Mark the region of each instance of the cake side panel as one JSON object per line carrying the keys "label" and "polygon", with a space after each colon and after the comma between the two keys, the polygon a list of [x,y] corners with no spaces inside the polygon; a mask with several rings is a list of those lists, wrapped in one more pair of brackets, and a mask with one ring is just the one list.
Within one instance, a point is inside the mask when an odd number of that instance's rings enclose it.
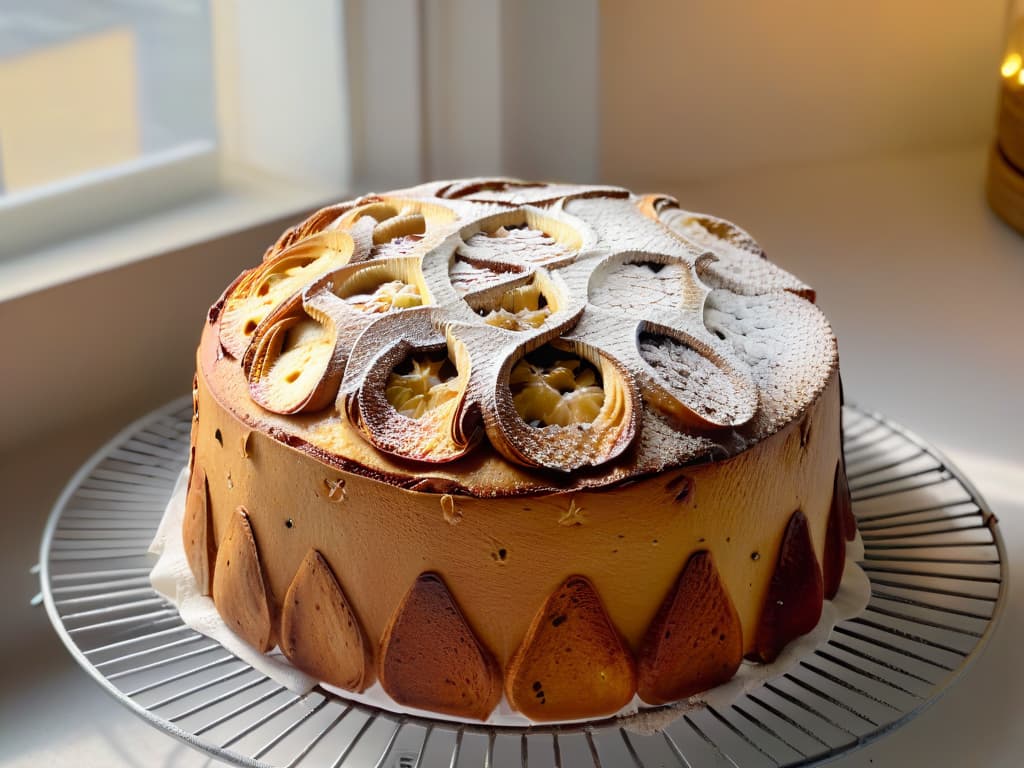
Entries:
{"label": "cake side panel", "polygon": [[215,543],[223,539],[231,513],[241,505],[248,510],[272,599],[280,602],[310,548],[320,551],[349,599],[374,651],[397,606],[419,575],[430,570],[442,575],[476,633],[504,669],[538,609],[568,575],[582,574],[592,581],[611,618],[635,652],[652,618],[691,554],[701,549],[711,552],[740,618],[745,652],[752,651],[756,627],[786,525],[795,508],[804,510],[818,562],[822,562],[835,467],[839,457],[839,387],[836,373],[803,418],[728,461],[682,468],[602,491],[486,499],[413,492],[329,466],[242,423],[220,401],[208,373],[217,353],[213,344],[200,349],[196,461],[207,473]]}

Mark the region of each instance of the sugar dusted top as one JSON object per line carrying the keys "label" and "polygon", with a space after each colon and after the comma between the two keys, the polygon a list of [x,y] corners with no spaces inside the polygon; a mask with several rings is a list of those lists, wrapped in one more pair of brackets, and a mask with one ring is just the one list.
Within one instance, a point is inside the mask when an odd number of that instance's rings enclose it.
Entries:
{"label": "sugar dusted top", "polygon": [[288,231],[267,251],[262,264],[242,275],[212,310],[201,356],[220,399],[244,421],[331,464],[415,489],[486,496],[600,486],[684,463],[730,456],[779,430],[806,410],[838,368],[834,335],[806,285],[768,261],[752,237],[728,221],[684,211],[668,196],[637,197],[622,189],[478,179],[435,183],[328,207]]}

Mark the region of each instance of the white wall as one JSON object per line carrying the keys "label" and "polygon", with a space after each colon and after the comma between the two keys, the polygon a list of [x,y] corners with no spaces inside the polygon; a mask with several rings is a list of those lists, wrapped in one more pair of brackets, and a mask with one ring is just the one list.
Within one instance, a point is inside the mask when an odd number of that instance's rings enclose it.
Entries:
{"label": "white wall", "polygon": [[861,0],[857,3],[822,0],[646,0],[600,0],[601,101],[600,167],[604,180],[645,187],[680,180],[730,175],[754,169],[986,142],[992,134],[1006,0]]}
{"label": "white wall", "polygon": [[[427,0],[422,4],[423,34],[422,105],[423,113],[424,179],[503,174],[535,179],[595,180],[598,166],[598,5],[596,0]],[[395,0],[384,0],[382,7],[390,9]]]}
{"label": "white wall", "polygon": [[597,181],[600,126],[598,122],[599,84],[599,10],[597,0],[505,0],[502,4],[503,80],[503,102],[506,106],[505,127],[505,162],[511,173],[534,179],[546,178],[586,182]]}
{"label": "white wall", "polygon": [[345,0],[353,146],[353,189],[385,189],[431,179],[497,175],[591,181],[598,171],[598,0]]}
{"label": "white wall", "polygon": [[421,0],[347,0],[351,49],[364,64],[351,69],[376,87],[354,97],[357,177],[376,187],[428,178],[503,173],[525,177],[609,181],[640,187],[826,161],[985,143],[992,134],[1006,0]]}

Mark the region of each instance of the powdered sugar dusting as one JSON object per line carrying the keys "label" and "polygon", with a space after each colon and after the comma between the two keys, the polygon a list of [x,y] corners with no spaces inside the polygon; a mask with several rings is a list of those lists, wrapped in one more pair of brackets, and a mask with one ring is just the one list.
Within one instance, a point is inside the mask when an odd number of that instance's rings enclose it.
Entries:
{"label": "powdered sugar dusting", "polygon": [[757,384],[761,397],[761,407],[755,418],[754,434],[772,433],[802,413],[806,404],[821,391],[822,383],[831,372],[836,354],[835,338],[825,317],[814,305],[788,293],[775,293],[747,296],[720,289],[709,294],[704,311],[704,321],[711,330],[724,336],[724,340],[731,345],[737,357],[747,365]]}
{"label": "powdered sugar dusting", "polygon": [[[352,436],[334,439],[332,430],[355,431],[379,453],[355,452],[370,471],[416,472],[394,466],[387,457],[452,466],[449,475],[457,484],[457,463],[470,452],[494,448],[513,471],[516,491],[528,492],[535,482],[546,488],[552,477],[529,474],[553,469],[572,474],[559,481],[560,487],[593,487],[700,459],[728,457],[776,432],[805,411],[832,378],[837,366],[836,341],[808,286],[764,259],[760,246],[744,230],[716,217],[688,212],[666,197],[637,198],[619,189],[476,179],[436,183],[328,208],[288,232],[266,256],[269,266],[287,249],[305,248],[314,259],[319,246],[351,249],[337,279],[357,280],[364,270],[390,269],[423,295],[425,305],[356,320],[350,307],[321,286],[332,281],[332,272],[274,294],[268,317],[280,316],[277,307],[300,306],[337,331],[332,367],[313,388],[327,408],[301,418],[274,418],[275,427],[327,454],[354,445]],[[509,376],[517,361],[546,344],[556,344],[600,370],[606,395],[583,422],[531,426],[515,411]],[[415,420],[401,416],[384,394],[395,367],[412,353],[445,353],[457,372],[449,406]],[[544,301],[542,322],[485,322],[523,309],[509,299],[516,291]],[[223,365],[239,365],[241,344],[232,353]],[[467,487],[466,492],[488,495],[490,489]]]}
{"label": "powdered sugar dusting", "polygon": [[554,237],[542,231],[524,226],[520,227],[508,227],[502,226],[491,232],[479,232],[469,237],[466,241],[469,250],[479,248],[493,255],[496,260],[500,261],[542,266],[564,257],[571,250],[556,241]]}
{"label": "powdered sugar dusting", "polygon": [[414,234],[399,237],[382,244],[374,245],[370,252],[369,258],[392,258],[411,254],[415,252],[418,244],[423,238],[419,235]]}
{"label": "powdered sugar dusting", "polygon": [[766,259],[760,245],[746,232],[730,222],[703,214],[694,214],[668,205],[660,211],[660,219],[668,228],[683,239],[712,252],[718,260],[705,268],[713,285],[741,293],[761,293],[786,290],[813,299],[813,290],[797,278]]}
{"label": "powdered sugar dusting", "polygon": [[704,417],[718,420],[733,421],[738,417],[742,409],[742,403],[730,377],[710,360],[696,350],[670,337],[644,333],[640,338],[639,347],[641,356],[689,407]]}
{"label": "powdered sugar dusting", "polygon": [[461,297],[469,292],[481,290],[497,284],[507,279],[508,274],[474,264],[466,259],[457,257],[449,273],[452,284]]}
{"label": "powdered sugar dusting", "polygon": [[593,304],[624,308],[639,303],[649,306],[659,306],[668,309],[677,309],[683,300],[682,287],[686,278],[687,268],[685,264],[677,262],[662,264],[646,261],[642,262],[627,262],[616,265],[604,273],[600,280],[592,280],[588,298]]}

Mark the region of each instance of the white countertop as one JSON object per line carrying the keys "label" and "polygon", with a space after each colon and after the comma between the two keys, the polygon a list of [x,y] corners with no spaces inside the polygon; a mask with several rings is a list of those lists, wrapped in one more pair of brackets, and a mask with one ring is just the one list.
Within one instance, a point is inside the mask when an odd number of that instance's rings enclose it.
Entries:
{"label": "white countertop", "polygon": [[[1024,318],[1024,239],[1002,224],[985,206],[983,192],[985,149],[973,149],[771,172],[668,189],[688,208],[710,211],[740,223],[757,237],[773,259],[813,285],[839,336],[847,398],[904,424],[947,453],[983,493],[999,520],[1012,567],[1024,560]],[[28,570],[36,561],[39,541],[48,511],[69,476],[85,459],[137,413],[126,413],[120,422],[85,420],[25,445],[18,452],[0,456],[0,486],[8,500],[0,572],[7,585],[0,642],[0,766],[198,766],[213,762],[136,719],[92,682],[63,649],[42,609],[27,605],[39,586]],[[839,768],[867,766],[1020,766],[1024,761],[1024,665],[1014,653],[1024,635],[1024,603],[1015,602],[1014,572],[1002,624],[985,653],[941,701],[897,732],[833,764]]]}

